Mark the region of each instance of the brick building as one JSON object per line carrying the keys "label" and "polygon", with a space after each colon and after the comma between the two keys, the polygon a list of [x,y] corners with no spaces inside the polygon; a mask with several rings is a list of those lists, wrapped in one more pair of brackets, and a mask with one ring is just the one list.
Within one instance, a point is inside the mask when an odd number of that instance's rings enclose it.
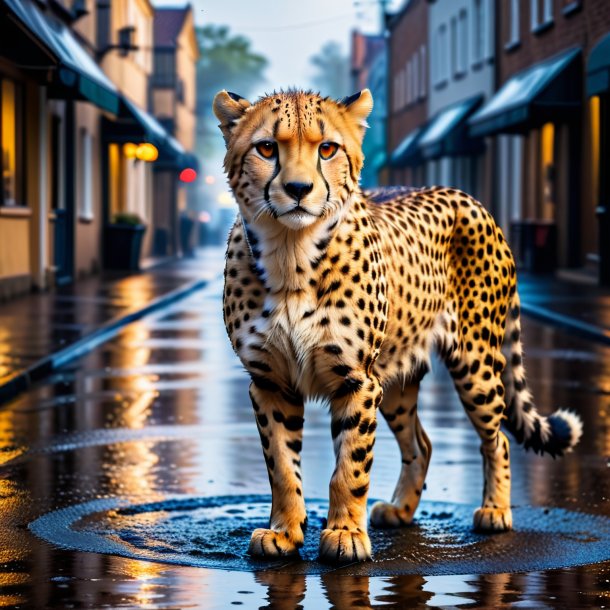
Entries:
{"label": "brick building", "polygon": [[428,5],[426,0],[412,0],[404,5],[401,11],[389,18],[387,22],[388,38],[388,115],[387,138],[388,161],[390,167],[389,184],[423,185],[425,181],[425,167],[417,146],[418,137],[427,119],[427,102],[429,91],[428,32]]}

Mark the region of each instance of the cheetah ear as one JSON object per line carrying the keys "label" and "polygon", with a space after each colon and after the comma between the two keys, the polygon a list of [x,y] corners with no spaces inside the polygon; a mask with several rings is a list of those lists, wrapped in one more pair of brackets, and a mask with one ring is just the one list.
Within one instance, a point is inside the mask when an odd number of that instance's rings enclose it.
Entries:
{"label": "cheetah ear", "polygon": [[223,90],[216,95],[213,102],[213,110],[220,123],[220,128],[227,143],[231,132],[236,123],[243,115],[247,108],[251,106],[250,102],[237,94]]}
{"label": "cheetah ear", "polygon": [[361,91],[343,99],[340,103],[347,108],[347,115],[351,116],[355,123],[359,126],[361,134],[361,140],[364,136],[364,132],[368,126],[366,120],[373,108],[373,100],[372,95],[369,89],[365,89]]}

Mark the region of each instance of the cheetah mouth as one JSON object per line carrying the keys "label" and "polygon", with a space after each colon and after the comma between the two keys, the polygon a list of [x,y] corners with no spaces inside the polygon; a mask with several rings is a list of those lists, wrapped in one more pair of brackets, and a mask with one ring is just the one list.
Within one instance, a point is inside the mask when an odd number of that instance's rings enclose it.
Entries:
{"label": "cheetah mouth", "polygon": [[291,217],[310,216],[317,217],[319,216],[305,208],[301,206],[296,206],[293,208],[285,212],[278,214],[277,218],[286,217]]}

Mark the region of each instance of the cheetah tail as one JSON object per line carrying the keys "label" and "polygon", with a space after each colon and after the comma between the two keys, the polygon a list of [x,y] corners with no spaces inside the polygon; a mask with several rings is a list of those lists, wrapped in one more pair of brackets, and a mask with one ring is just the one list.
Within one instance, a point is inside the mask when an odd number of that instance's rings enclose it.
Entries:
{"label": "cheetah tail", "polygon": [[582,421],[575,412],[564,409],[560,409],[548,416],[540,415],[532,401],[532,396],[526,385],[525,372],[522,352],[519,295],[515,292],[508,315],[503,352],[507,362],[502,378],[506,393],[505,426],[520,444],[521,442],[527,451],[530,447],[537,453],[546,453],[555,457],[571,451],[578,442],[582,433]]}

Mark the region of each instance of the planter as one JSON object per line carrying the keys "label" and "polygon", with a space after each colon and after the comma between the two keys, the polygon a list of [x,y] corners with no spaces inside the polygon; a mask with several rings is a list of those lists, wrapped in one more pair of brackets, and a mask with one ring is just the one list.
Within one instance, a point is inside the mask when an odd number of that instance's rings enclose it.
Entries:
{"label": "planter", "polygon": [[138,225],[118,223],[106,225],[104,229],[104,268],[111,270],[121,270],[138,271],[140,267],[140,257],[143,237],[146,229],[145,225]]}

